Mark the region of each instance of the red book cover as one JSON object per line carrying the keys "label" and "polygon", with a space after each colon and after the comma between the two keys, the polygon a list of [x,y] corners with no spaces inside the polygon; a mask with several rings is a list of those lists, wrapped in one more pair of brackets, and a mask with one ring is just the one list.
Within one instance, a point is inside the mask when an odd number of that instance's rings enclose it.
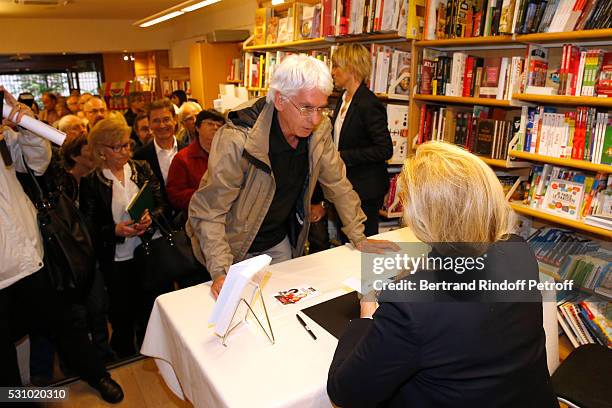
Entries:
{"label": "red book cover", "polygon": [[322,36],[326,37],[329,36],[334,36],[333,8],[332,2],[336,0],[322,0],[323,11],[322,12]]}
{"label": "red book cover", "polygon": [[420,93],[423,94],[428,95],[432,94],[432,82],[433,76],[434,62],[430,60],[424,60],[421,69],[421,76]]}
{"label": "red book cover", "polygon": [[462,95],[464,97],[471,97],[471,88],[474,71],[474,67],[475,57],[471,56],[468,56],[466,62],[465,68]]}
{"label": "red book cover", "polygon": [[569,85],[570,89],[569,90],[569,95],[571,96],[575,95],[576,91],[577,79],[578,71],[580,63],[580,49],[576,46],[570,46],[569,59],[569,63],[568,78],[570,82]]}
{"label": "red book cover", "polygon": [[497,94],[497,88],[499,80],[500,67],[501,63],[501,57],[492,57],[490,58],[485,58],[484,62],[482,80],[480,90],[480,97],[487,98],[491,98],[495,99]]}
{"label": "red book cover", "polygon": [[418,144],[419,144],[423,143],[424,139],[425,120],[426,114],[426,106],[424,103],[421,107],[420,116],[419,127],[418,140]]}
{"label": "red book cover", "polygon": [[339,19],[339,35],[344,36],[348,35],[348,31],[350,11],[350,0],[342,0],[342,12]]}
{"label": "red book cover", "polygon": [[612,97],[612,52],[605,52],[603,58],[603,60],[600,72],[599,77],[596,82],[596,95],[605,95],[608,97]]}

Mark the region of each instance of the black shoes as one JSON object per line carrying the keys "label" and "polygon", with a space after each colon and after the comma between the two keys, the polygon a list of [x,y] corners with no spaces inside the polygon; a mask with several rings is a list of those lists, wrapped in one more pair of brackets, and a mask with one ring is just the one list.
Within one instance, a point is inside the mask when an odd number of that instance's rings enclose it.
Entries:
{"label": "black shoes", "polygon": [[119,403],[124,399],[124,395],[121,386],[111,378],[109,374],[107,374],[95,382],[88,382],[90,386],[96,389],[100,394],[103,400],[110,403]]}

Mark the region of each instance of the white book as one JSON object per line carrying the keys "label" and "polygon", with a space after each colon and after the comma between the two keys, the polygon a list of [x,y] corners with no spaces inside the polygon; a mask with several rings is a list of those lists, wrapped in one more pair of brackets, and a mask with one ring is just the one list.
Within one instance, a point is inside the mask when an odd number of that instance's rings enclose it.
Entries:
{"label": "white book", "polygon": [[382,15],[381,31],[385,32],[394,31],[394,22],[393,20],[395,8],[395,3],[400,1],[398,0],[384,0]]}
{"label": "white book", "polygon": [[362,34],[363,32],[363,24],[364,14],[365,0],[357,0],[355,1],[356,9],[356,18],[355,16],[356,21],[354,23],[354,34]]}
{"label": "white book", "polygon": [[393,146],[393,155],[390,161],[394,163],[402,162],[407,158],[408,144],[408,139],[407,135],[408,127],[408,109],[406,105],[388,104],[386,108],[387,112],[388,127]]}
{"label": "white book", "polygon": [[[383,93],[387,92],[390,63],[391,55],[391,48],[387,46],[382,46],[379,53],[379,58],[377,62],[377,75],[375,93]],[[381,65],[378,65],[379,61]]]}
{"label": "white book", "polygon": [[[215,333],[222,336],[227,332],[232,323],[232,318],[237,307],[239,307],[242,297],[249,302],[251,302],[255,294],[254,286],[249,287],[250,283],[258,284],[263,276],[263,269],[269,265],[272,259],[270,256],[263,254],[232,265],[229,269],[222,288],[208,323],[215,324]],[[243,314],[236,313],[236,316],[243,316]]]}
{"label": "white book", "polygon": [[514,9],[512,24],[511,29],[511,33],[516,33],[517,26],[520,13],[521,6],[521,0],[517,0]]}
{"label": "white book", "polygon": [[506,75],[508,70],[508,66],[509,58],[507,57],[503,57],[501,61],[499,76],[498,83],[496,99],[500,100],[504,99],[504,95],[506,79]]}
{"label": "white book", "polygon": [[517,150],[521,150],[520,151],[524,150],[525,144],[526,127],[528,118],[528,106],[522,106],[521,109],[521,119],[519,127],[519,141],[517,145]]}
{"label": "white book", "polygon": [[438,8],[440,4],[440,0],[429,0],[429,14],[425,17],[427,20],[427,32],[424,33],[424,39],[428,40],[432,40],[436,39],[436,17]]}
{"label": "white book", "polygon": [[579,348],[580,344],[576,338],[571,328],[568,324],[565,319],[565,317],[562,312],[559,310],[557,312],[557,319],[558,321],[562,327],[564,332],[572,344],[574,348]]}

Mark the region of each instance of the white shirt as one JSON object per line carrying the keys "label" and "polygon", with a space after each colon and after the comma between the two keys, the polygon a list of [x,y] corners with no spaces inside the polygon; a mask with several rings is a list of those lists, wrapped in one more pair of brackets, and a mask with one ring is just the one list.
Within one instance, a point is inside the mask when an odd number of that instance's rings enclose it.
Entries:
{"label": "white shirt", "polygon": [[159,165],[162,173],[164,185],[166,183],[170,165],[174,157],[177,153],[178,149],[176,137],[173,136],[173,146],[170,150],[163,149],[157,144],[154,138],[154,144]]}
{"label": "white shirt", "polygon": [[337,148],[339,144],[340,135],[344,120],[352,99],[347,102],[346,99],[346,91],[342,97],[342,104],[340,109],[338,112],[338,116],[335,121],[334,126],[334,142]]}
{"label": "white shirt", "polygon": [[[112,212],[114,223],[117,224],[121,222],[131,220],[129,213],[127,212],[127,208],[132,199],[139,191],[138,186],[131,180],[132,172],[130,164],[126,163],[123,168],[124,178],[124,184],[108,169],[103,169],[102,173],[108,179],[112,181]],[[116,244],[114,261],[125,261],[133,258],[135,248],[142,242],[139,236],[134,237],[126,237],[124,243]]]}
{"label": "white shirt", "polygon": [[40,175],[44,173],[51,159],[51,152],[50,143],[44,139],[26,130],[21,130],[20,135],[7,128],[4,133],[5,140],[10,151],[14,164],[7,168],[0,158],[0,289],[3,289],[43,268],[43,248],[39,229],[36,217],[36,209],[24,192],[16,177],[16,171],[25,172],[22,154],[26,159],[28,165],[36,175]]}

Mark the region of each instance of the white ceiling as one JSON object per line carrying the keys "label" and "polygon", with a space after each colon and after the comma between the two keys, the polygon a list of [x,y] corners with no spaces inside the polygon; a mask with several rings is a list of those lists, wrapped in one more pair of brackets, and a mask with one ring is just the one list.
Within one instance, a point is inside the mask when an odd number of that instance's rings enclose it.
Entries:
{"label": "white ceiling", "polygon": [[14,0],[0,0],[0,17],[23,18],[75,19],[130,19],[139,20],[178,4],[182,3],[186,0],[69,0],[66,6],[22,5],[16,4]]}

